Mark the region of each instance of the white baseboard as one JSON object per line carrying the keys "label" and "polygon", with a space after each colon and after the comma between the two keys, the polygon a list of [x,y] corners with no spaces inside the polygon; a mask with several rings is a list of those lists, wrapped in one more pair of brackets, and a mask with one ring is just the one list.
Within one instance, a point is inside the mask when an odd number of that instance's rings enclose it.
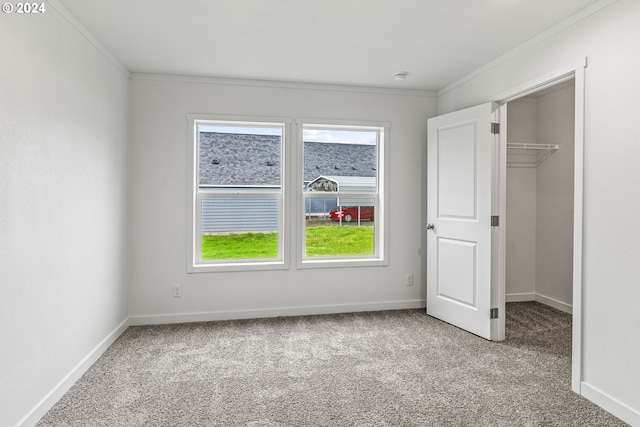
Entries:
{"label": "white baseboard", "polygon": [[535,301],[549,306],[570,314],[572,314],[573,308],[571,304],[568,304],[558,300],[538,293],[533,292],[531,293],[518,293],[506,294],[505,297],[506,302],[516,302]]}
{"label": "white baseboard", "polygon": [[75,383],[124,332],[129,327],[129,320],[128,318],[123,321],[85,357],[23,418],[18,422],[17,427],[25,427],[34,426],[51,408]]}
{"label": "white baseboard", "polygon": [[592,386],[582,381],[581,386],[581,395],[584,397],[632,426],[640,426],[640,412],[631,408],[614,398]]}
{"label": "white baseboard", "polygon": [[506,294],[505,297],[506,302],[516,302],[535,301],[535,293],[513,293],[511,294]]}
{"label": "white baseboard", "polygon": [[559,310],[567,313],[572,314],[573,310],[573,305],[565,303],[556,299],[545,296],[541,294],[536,293],[535,297],[535,301],[550,306]]}
{"label": "white baseboard", "polygon": [[410,309],[427,307],[424,299],[417,300],[393,301],[383,302],[365,303],[285,307],[264,309],[230,310],[207,312],[146,315],[134,315],[130,317],[130,326],[181,323],[261,318],[329,314],[355,312]]}

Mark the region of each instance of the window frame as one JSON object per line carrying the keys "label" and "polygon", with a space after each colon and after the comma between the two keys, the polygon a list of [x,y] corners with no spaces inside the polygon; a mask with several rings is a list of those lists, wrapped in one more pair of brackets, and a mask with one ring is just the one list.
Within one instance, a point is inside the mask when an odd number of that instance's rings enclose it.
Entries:
{"label": "window frame", "polygon": [[[298,269],[319,268],[352,267],[388,266],[388,193],[389,162],[386,148],[389,143],[390,127],[389,122],[345,120],[309,119],[297,119],[295,123],[296,127],[296,185],[296,207],[295,211],[297,243],[296,248],[296,264]],[[303,132],[306,126],[316,129],[337,130],[378,131],[377,154],[377,191],[374,197],[375,220],[374,241],[374,255],[321,256],[306,256],[306,216],[305,205],[307,198],[318,198],[327,197],[328,193],[305,193],[303,188],[304,180],[304,143]],[[373,193],[363,192],[350,192],[346,195],[353,197],[371,197]],[[341,192],[331,193],[331,195],[346,194]]]}
{"label": "window frame", "polygon": [[[277,270],[284,270],[289,268],[289,252],[287,222],[289,201],[287,180],[288,174],[289,155],[288,140],[291,133],[291,119],[276,117],[221,116],[217,115],[187,114],[188,130],[188,148],[187,152],[188,164],[188,186],[187,190],[188,200],[187,227],[187,273],[234,271]],[[199,143],[198,126],[208,123],[212,124],[263,127],[282,127],[282,136],[280,152],[280,169],[281,183],[279,191],[269,186],[261,186],[241,192],[220,187],[215,189],[199,190]],[[278,256],[273,258],[202,260],[201,252],[202,224],[202,199],[208,195],[214,194],[223,197],[246,198],[258,195],[267,198],[274,197],[278,199],[279,210],[278,225]]]}

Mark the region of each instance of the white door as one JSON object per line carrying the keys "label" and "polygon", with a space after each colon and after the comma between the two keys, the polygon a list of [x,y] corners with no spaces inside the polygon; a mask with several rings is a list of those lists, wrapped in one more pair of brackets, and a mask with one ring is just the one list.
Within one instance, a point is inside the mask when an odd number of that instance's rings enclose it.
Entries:
{"label": "white door", "polygon": [[[427,247],[427,314],[459,327],[487,339],[499,340],[504,338],[492,333],[492,233],[492,214],[497,215],[497,185],[499,161],[499,137],[493,133],[492,124],[498,122],[499,112],[495,103],[490,103],[429,119],[428,124]],[[504,324],[504,309],[497,320]]]}

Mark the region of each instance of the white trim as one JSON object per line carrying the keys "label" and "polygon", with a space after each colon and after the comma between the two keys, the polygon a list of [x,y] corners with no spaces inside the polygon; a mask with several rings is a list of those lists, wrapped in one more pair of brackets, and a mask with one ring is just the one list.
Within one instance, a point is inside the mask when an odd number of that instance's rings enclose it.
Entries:
{"label": "white trim", "polygon": [[502,55],[476,70],[441,89],[437,93],[437,97],[441,96],[474,79],[503,63],[506,62],[550,38],[551,38],[612,4],[618,0],[601,0],[587,7],[570,17],[564,20],[514,49]]}
{"label": "white trim", "polygon": [[296,316],[301,316],[344,313],[373,311],[421,309],[427,305],[424,299],[414,299],[416,300],[386,301],[363,303],[300,306],[259,309],[226,310],[207,312],[146,315],[136,315],[130,317],[131,326],[146,325],[183,323],[262,318]]}
{"label": "white trim", "polygon": [[640,412],[635,410],[611,396],[601,391],[595,387],[583,381],[581,385],[582,396],[619,418],[623,421],[633,426],[640,426]]}
{"label": "white trim", "polygon": [[[297,241],[292,247],[296,247],[296,265],[298,269],[317,268],[388,266],[389,223],[388,219],[389,205],[388,199],[389,191],[389,156],[385,154],[390,141],[390,122],[380,121],[320,119],[299,118],[295,120],[297,141],[295,153],[296,164],[294,168],[296,172],[297,182],[292,186],[296,192],[297,219],[295,220]],[[304,142],[303,131],[305,126],[317,129],[344,130],[374,130],[378,133],[377,152],[377,187],[375,192],[362,192],[349,194],[358,197],[371,197],[375,199],[374,250],[374,255],[332,257],[328,256],[307,257],[305,253],[306,225],[304,211],[306,197],[301,184],[304,182],[304,155],[302,147]],[[340,193],[327,193],[328,197]]]}
{"label": "white trim", "polygon": [[[237,271],[283,270],[289,269],[289,249],[286,243],[288,230],[286,226],[288,211],[287,206],[290,202],[286,197],[288,193],[287,188],[288,172],[286,167],[291,136],[291,127],[292,119],[283,117],[253,116],[238,116],[203,114],[194,114],[190,113],[186,115],[187,125],[187,169],[188,173],[187,186],[187,250],[186,269],[187,273],[203,273]],[[235,123],[244,125],[272,127],[282,127],[281,160],[281,186],[278,191],[280,208],[278,249],[279,257],[272,259],[240,260],[233,259],[217,261],[209,263],[199,262],[201,257],[201,234],[196,235],[195,230],[202,230],[199,208],[201,198],[197,187],[198,169],[197,135],[196,130],[199,121],[208,121],[223,124]]]}
{"label": "white trim", "polygon": [[567,313],[572,314],[573,310],[572,305],[561,301],[535,292],[529,293],[514,293],[506,295],[506,302],[525,302],[534,301],[554,308]]}
{"label": "white trim", "polygon": [[562,67],[531,80],[511,88],[496,95],[494,99],[501,104],[514,101],[545,89],[567,81],[573,79],[576,73],[576,70],[583,69],[587,66],[588,58],[584,57],[574,61],[566,66]]}
{"label": "white trim", "polygon": [[583,273],[584,188],[584,184],[585,108],[585,82],[586,62],[584,67],[577,68],[574,75],[575,99],[575,110],[574,161],[574,204],[573,255],[573,295],[572,312],[573,316],[572,371],[572,390],[580,394],[580,386],[582,379],[582,315]]}
{"label": "white trim", "polygon": [[423,90],[417,89],[403,89],[379,87],[357,86],[304,82],[296,82],[272,80],[248,79],[219,76],[200,76],[154,73],[148,73],[132,72],[130,78],[136,80],[149,80],[206,84],[236,86],[248,86],[259,87],[325,91],[396,95],[418,97],[429,97],[436,98],[438,94],[434,91]]}
{"label": "white trim", "polygon": [[[505,317],[506,309],[506,266],[506,226],[492,227],[492,252],[491,256],[492,260],[491,275],[492,279],[491,292],[491,308],[497,308],[499,313],[503,313],[503,315],[491,320],[491,341],[503,341],[506,337]],[[507,132],[501,132],[494,138],[494,146],[492,170],[492,215],[496,215],[504,220],[506,216],[506,170],[507,162],[506,151],[507,143]],[[494,104],[495,109],[493,122],[500,124],[507,124],[507,108],[505,104],[497,108],[497,104]]]}
{"label": "white trim", "polygon": [[522,302],[535,301],[536,299],[536,294],[532,292],[530,293],[518,293],[506,294],[506,302]]}
{"label": "white trim", "polygon": [[278,270],[286,270],[290,269],[286,260],[267,261],[255,260],[237,260],[234,262],[224,262],[204,264],[187,265],[187,274],[213,273],[230,272],[265,271]]}
{"label": "white trim", "polygon": [[573,314],[573,309],[572,305],[550,297],[537,293],[535,295],[535,301],[540,303],[554,308],[569,314]]}
{"label": "white trim", "polygon": [[358,130],[372,130],[369,128],[389,128],[392,124],[387,121],[363,120],[326,119],[318,118],[306,118],[296,118],[294,122],[298,125],[306,125],[318,128],[323,128],[335,130],[341,130],[344,128],[348,128]]}
{"label": "white trim", "polygon": [[[562,84],[571,81],[574,77],[573,73],[567,77],[566,82],[559,81],[552,86],[557,86],[553,91],[537,98],[533,99],[534,103],[539,103],[545,101],[556,98],[557,97],[567,95],[565,94],[575,91],[574,84]],[[521,100],[521,102],[526,102],[525,100]],[[586,65],[586,58],[585,60],[585,67]]]}
{"label": "white trim", "polygon": [[129,318],[126,318],[92,350],[48,393],[36,404],[34,408],[17,423],[16,426],[31,426],[36,424],[53,406],[75,383],[104,353],[124,332],[130,325]]}
{"label": "white trim", "polygon": [[97,50],[107,59],[112,63],[127,77],[131,76],[129,69],[104,46],[92,33],[82,24],[57,0],[48,0],[47,3],[64,19]]}
{"label": "white trim", "polygon": [[[572,345],[572,390],[580,395],[580,385],[582,381],[582,297],[583,241],[584,156],[585,96],[585,70],[589,60],[585,58],[557,70],[520,85],[497,95],[492,99],[505,103],[568,80],[574,78],[575,95],[574,176],[574,218],[573,241],[573,266]],[[555,308],[565,307],[561,305]],[[544,300],[549,302],[549,298]]]}

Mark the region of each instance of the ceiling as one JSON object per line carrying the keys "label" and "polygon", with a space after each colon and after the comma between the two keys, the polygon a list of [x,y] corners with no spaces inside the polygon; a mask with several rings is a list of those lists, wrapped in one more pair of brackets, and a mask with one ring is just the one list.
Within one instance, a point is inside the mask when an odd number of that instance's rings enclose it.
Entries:
{"label": "ceiling", "polygon": [[[598,1],[592,0],[260,0],[58,0],[79,22],[131,71],[136,72],[205,76],[427,90],[439,90]],[[399,71],[409,72],[405,81],[395,81],[391,75]]]}

